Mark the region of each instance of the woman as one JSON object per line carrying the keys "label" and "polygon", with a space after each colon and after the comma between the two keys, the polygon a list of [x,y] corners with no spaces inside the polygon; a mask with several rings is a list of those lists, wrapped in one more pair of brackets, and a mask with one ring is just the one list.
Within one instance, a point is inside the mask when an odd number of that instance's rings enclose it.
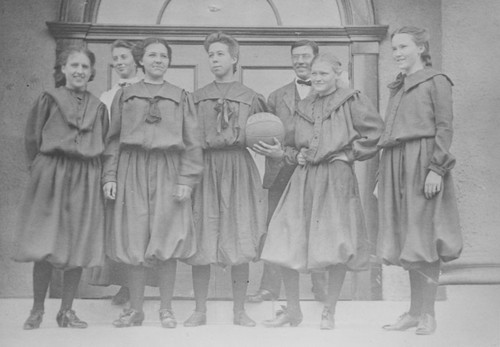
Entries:
{"label": "woman", "polygon": [[30,181],[21,211],[21,218],[19,224],[18,247],[14,260],[34,263],[33,276],[34,304],[29,317],[24,324],[24,329],[39,329],[44,313],[44,302],[51,279],[52,270],[56,268],[64,270],[61,306],[56,318],[59,327],[86,328],[88,323],[80,320],[71,308],[82,273],[82,267],[93,267],[102,265],[104,256],[104,207],[101,189],[101,157],[104,150],[104,140],[109,126],[106,106],[87,91],[87,83],[94,78],[95,55],[84,47],[68,47],[60,54],[57,60],[54,74],[56,89],[42,93],[35,103],[29,115],[26,129],[25,144],[30,167]]}
{"label": "woman", "polygon": [[456,160],[449,152],[452,139],[452,109],[451,80],[444,74],[431,68],[429,49],[429,36],[426,30],[414,27],[403,27],[392,34],[393,56],[401,72],[395,82],[389,85],[391,93],[386,116],[386,129],[378,144],[383,150],[380,163],[378,188],[379,218],[378,254],[386,264],[399,265],[409,271],[411,291],[411,304],[409,312],[403,314],[395,324],[383,326],[387,330],[405,330],[412,327],[417,327],[416,333],[422,335],[433,334],[436,328],[434,305],[439,280],[440,262],[456,259],[461,254],[462,240],[459,225],[458,212],[451,172]]}
{"label": "woman", "polygon": [[146,269],[155,265],[158,271],[161,305],[159,314],[162,327],[175,328],[177,324],[171,305],[175,282],[177,260],[191,257],[196,250],[191,205],[191,190],[199,179],[202,169],[202,154],[198,139],[197,125],[190,98],[185,91],[165,81],[164,76],[171,61],[172,51],[167,42],[160,38],[147,38],[138,45],[134,55],[137,62],[144,70],[144,80],[118,91],[112,106],[111,127],[106,146],[103,178],[105,198],[115,201],[110,206],[106,250],[107,254],[112,260],[129,265],[130,308],[125,310],[113,324],[117,327],[128,327],[141,324],[144,319],[143,306]]}
{"label": "woman", "polygon": [[206,304],[210,275],[210,264],[218,264],[224,266],[231,266],[234,324],[252,327],[256,323],[245,313],[244,306],[249,276],[249,262],[257,259],[260,237],[264,234],[266,221],[265,198],[258,171],[252,158],[245,146],[245,126],[249,116],[265,110],[265,99],[252,90],[236,81],[235,75],[239,52],[238,42],[230,36],[223,33],[214,33],[207,36],[204,45],[208,55],[211,70],[215,77],[215,81],[194,92],[194,98],[202,134],[203,155],[205,168],[202,181],[195,191],[194,202],[195,223],[197,228],[198,252],[187,262],[193,266],[192,272],[196,306],[195,311],[183,325],[190,327],[206,324]]}
{"label": "woman", "polygon": [[327,298],[321,320],[320,329],[333,329],[336,305],[347,270],[361,270],[367,267],[367,236],[357,182],[353,167],[354,161],[368,159],[377,153],[376,145],[382,132],[383,123],[379,115],[368,99],[355,90],[341,87],[338,82],[341,74],[341,62],[330,53],[321,53],[313,60],[311,76],[314,93],[299,103],[295,122],[295,145],[298,152],[296,159],[298,165],[291,178],[272,217],[261,259],[281,266],[287,299],[287,307],[277,313],[276,318],[264,322],[266,326],[274,327],[286,325],[297,326],[302,320],[299,298],[299,273],[326,268],[329,276]]}

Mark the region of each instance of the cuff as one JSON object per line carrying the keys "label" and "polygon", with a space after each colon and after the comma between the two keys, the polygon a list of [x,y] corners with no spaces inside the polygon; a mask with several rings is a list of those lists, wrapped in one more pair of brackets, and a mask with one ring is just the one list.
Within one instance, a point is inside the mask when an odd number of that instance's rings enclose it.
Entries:
{"label": "cuff", "polygon": [[430,164],[428,167],[428,169],[436,173],[441,176],[444,176],[446,173],[448,171],[434,164]]}

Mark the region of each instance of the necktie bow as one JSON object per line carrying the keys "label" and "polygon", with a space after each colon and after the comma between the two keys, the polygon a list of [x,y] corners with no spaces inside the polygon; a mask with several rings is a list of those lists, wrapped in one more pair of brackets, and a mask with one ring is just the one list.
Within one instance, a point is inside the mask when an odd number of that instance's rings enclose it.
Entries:
{"label": "necktie bow", "polygon": [[120,82],[118,83],[119,87],[121,87],[122,88],[129,85],[129,83],[127,82]]}
{"label": "necktie bow", "polygon": [[298,79],[297,82],[297,84],[302,85],[311,86],[312,84],[310,80],[305,81],[307,80]]}
{"label": "necktie bow", "polygon": [[150,98],[148,99],[149,103],[149,108],[146,115],[146,122],[150,124],[157,123],[161,121],[162,120],[160,111],[158,105],[159,100],[160,102],[160,98],[154,97],[155,98]]}
{"label": "necktie bow", "polygon": [[387,86],[391,89],[398,89],[404,86],[404,82],[406,77],[406,75],[402,73],[399,73],[395,81],[392,82]]}

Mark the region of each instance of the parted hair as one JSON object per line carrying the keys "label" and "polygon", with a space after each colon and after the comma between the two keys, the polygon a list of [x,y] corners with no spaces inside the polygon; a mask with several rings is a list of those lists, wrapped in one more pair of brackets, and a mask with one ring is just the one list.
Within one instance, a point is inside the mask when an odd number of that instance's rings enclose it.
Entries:
{"label": "parted hair", "polygon": [[134,45],[134,48],[132,49],[132,53],[137,66],[140,66],[144,73],[144,66],[139,62],[143,59],[145,52],[146,48],[150,45],[156,43],[161,44],[166,47],[169,60],[169,67],[172,60],[172,50],[168,42],[164,39],[160,37],[149,37]]}
{"label": "parted hair", "polygon": [[91,75],[89,79],[89,82],[93,80],[95,76],[96,72],[95,67],[96,58],[94,53],[84,46],[68,46],[63,49],[58,55],[56,59],[56,63],[54,67],[54,72],[53,74],[55,82],[55,87],[66,86],[66,76],[62,71],[62,67],[66,64],[70,55],[74,53],[81,53],[87,56],[90,62],[91,71]]}
{"label": "parted hair", "polygon": [[305,39],[303,40],[299,40],[294,42],[291,46],[291,52],[296,48],[298,47],[309,46],[313,51],[314,56],[317,56],[319,52],[319,47],[317,43],[314,41]]}
{"label": "parted hair", "polygon": [[332,69],[338,76],[336,80],[336,83],[337,87],[345,88],[349,87],[348,83],[341,79],[340,77],[343,71],[342,67],[342,63],[340,61],[333,53],[328,52],[325,52],[318,54],[313,60],[311,64],[312,67],[316,62],[324,62],[328,64],[332,67]]}
{"label": "parted hair", "polygon": [[136,44],[132,42],[123,40],[117,40],[113,42],[111,46],[111,50],[115,49],[116,48],[125,48],[130,50],[132,52]]}
{"label": "parted hair", "polygon": [[214,43],[220,42],[220,43],[224,44],[228,47],[228,51],[232,58],[236,58],[236,62],[233,66],[233,72],[236,72],[237,68],[237,64],[239,59],[239,45],[238,41],[229,35],[219,31],[220,32],[215,32],[208,35],[205,39],[204,43],[204,47],[207,53],[208,53],[210,46]]}
{"label": "parted hair", "polygon": [[410,35],[417,46],[423,46],[424,50],[421,55],[421,59],[425,66],[432,67],[432,63],[430,53],[430,45],[429,47],[430,35],[426,29],[412,26],[405,26],[395,30],[391,35],[391,39],[397,34],[406,34]]}

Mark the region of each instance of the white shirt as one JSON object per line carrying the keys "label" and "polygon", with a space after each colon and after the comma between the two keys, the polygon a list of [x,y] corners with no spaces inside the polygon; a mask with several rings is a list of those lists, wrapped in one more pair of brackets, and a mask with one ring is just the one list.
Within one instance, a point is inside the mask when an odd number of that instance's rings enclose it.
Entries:
{"label": "white shirt", "polygon": [[297,79],[298,80],[296,77],[295,82],[299,96],[301,100],[308,96],[310,92],[312,87],[302,84],[297,83]]}
{"label": "white shirt", "polygon": [[130,85],[138,82],[143,78],[139,76],[136,76],[130,79],[120,79],[110,90],[106,91],[101,94],[100,99],[106,106],[108,110],[109,115],[110,114],[111,106],[113,99],[117,92],[121,87],[120,84],[125,83],[125,85]]}

